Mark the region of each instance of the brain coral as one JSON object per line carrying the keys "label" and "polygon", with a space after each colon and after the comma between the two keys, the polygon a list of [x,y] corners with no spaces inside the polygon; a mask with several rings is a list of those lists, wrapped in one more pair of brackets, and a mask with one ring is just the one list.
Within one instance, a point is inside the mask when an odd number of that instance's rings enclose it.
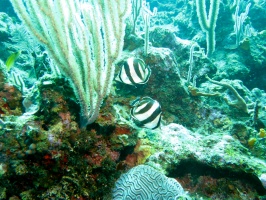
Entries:
{"label": "brain coral", "polygon": [[182,197],[185,193],[182,187],[175,179],[167,177],[158,171],[151,167],[146,165],[140,165],[133,168],[126,173],[122,175],[117,181],[113,190],[113,199],[116,200],[175,200],[180,198],[178,197]]}

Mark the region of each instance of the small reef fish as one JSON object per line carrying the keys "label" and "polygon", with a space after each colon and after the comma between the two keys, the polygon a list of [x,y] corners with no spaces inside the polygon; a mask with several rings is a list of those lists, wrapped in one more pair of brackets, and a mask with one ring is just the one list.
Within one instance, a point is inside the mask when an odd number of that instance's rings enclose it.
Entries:
{"label": "small reef fish", "polygon": [[115,80],[129,85],[133,85],[146,84],[149,79],[151,73],[151,69],[147,66],[143,60],[138,58],[131,57],[124,61],[120,71]]}
{"label": "small reef fish", "polygon": [[15,62],[21,54],[22,51],[20,49],[20,51],[13,53],[9,56],[5,64],[7,69],[7,71],[11,71],[10,70],[14,65]]}
{"label": "small reef fish", "polygon": [[155,100],[149,97],[145,97],[137,99],[132,103],[133,108],[132,106],[130,113],[133,120],[138,126],[147,128],[152,129],[159,127],[161,119],[161,113],[162,115],[161,107],[158,101]]}

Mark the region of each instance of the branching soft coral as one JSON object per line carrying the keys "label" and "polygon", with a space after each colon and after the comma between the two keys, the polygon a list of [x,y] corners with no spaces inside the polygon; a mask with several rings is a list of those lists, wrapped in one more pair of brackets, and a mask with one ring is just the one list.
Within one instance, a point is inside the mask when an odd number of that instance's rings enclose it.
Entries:
{"label": "branching soft coral", "polygon": [[234,95],[236,98],[236,100],[232,101],[225,97],[224,98],[224,99],[229,106],[232,106],[246,113],[248,113],[247,103],[246,102],[239,94],[234,87],[224,82],[220,82],[213,80],[206,75],[206,77],[210,82],[215,84],[218,85],[225,87],[231,91]]}

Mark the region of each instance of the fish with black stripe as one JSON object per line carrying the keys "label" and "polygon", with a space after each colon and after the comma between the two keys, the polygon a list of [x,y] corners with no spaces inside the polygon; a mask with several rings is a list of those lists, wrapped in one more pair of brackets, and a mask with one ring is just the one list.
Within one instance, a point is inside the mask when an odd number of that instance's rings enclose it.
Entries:
{"label": "fish with black stripe", "polygon": [[124,61],[122,66],[121,67],[120,71],[115,80],[129,85],[133,85],[133,86],[147,83],[151,74],[151,69],[147,66],[143,60],[138,58],[131,57]]}
{"label": "fish with black stripe", "polygon": [[158,128],[160,124],[162,111],[159,102],[149,97],[142,97],[144,98],[139,98],[135,100],[132,104],[132,107],[130,113],[133,120],[138,126],[147,128],[152,129]]}

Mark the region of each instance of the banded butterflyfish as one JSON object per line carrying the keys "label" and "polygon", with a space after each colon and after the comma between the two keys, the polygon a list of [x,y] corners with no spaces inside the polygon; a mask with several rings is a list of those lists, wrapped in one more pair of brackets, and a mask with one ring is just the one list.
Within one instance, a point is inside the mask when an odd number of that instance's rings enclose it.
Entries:
{"label": "banded butterflyfish", "polygon": [[115,80],[129,85],[133,85],[146,84],[149,79],[151,73],[151,69],[147,66],[143,60],[138,58],[131,57],[124,61],[121,67],[120,71]]}
{"label": "banded butterflyfish", "polygon": [[135,124],[141,127],[149,128],[150,129],[154,129],[158,127],[159,127],[161,119],[161,113],[162,115],[161,107],[158,101],[155,100],[149,97],[145,97],[135,100],[132,104],[131,113],[130,113],[133,120]]}

